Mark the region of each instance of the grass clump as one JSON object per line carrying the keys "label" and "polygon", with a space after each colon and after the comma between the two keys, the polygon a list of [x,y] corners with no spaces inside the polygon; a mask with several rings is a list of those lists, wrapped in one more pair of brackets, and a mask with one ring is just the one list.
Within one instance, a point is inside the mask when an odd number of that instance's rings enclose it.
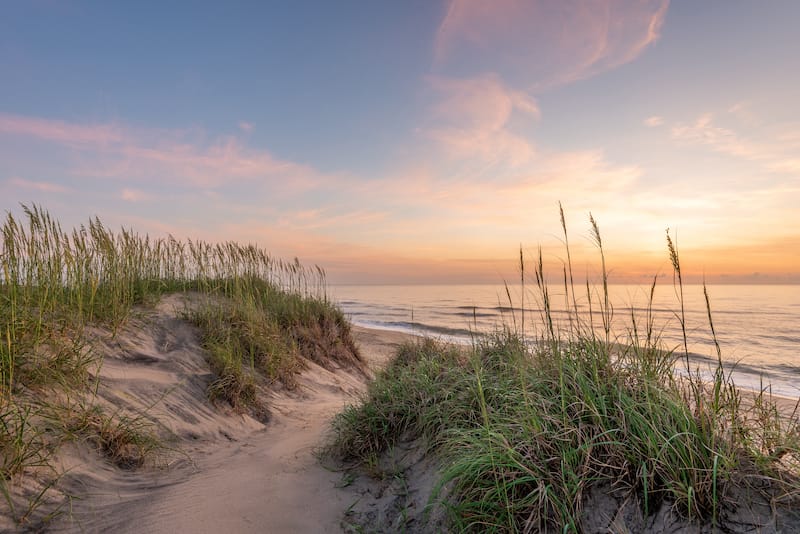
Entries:
{"label": "grass clump", "polygon": [[143,466],[153,453],[164,447],[155,430],[155,424],[146,418],[144,414],[130,414],[117,410],[109,413],[99,405],[79,401],[66,402],[49,404],[44,407],[45,416],[48,423],[57,430],[56,434],[60,442],[69,441],[82,441],[90,444],[113,464],[123,469],[133,469]]}
{"label": "grass clump", "polygon": [[201,329],[214,379],[207,392],[212,399],[228,401],[235,408],[258,408],[257,385],[278,382],[291,386],[305,358],[327,367],[345,366],[359,369],[362,363],[343,315],[327,298],[324,270],[274,258],[258,246],[149,237],[124,228],[115,233],[96,218],[68,232],[44,208],[23,205],[20,219],[9,212],[0,225],[0,479],[4,485],[14,477],[49,463],[52,449],[45,445],[78,437],[95,444],[114,464],[129,468],[139,466],[155,446],[140,417],[111,410],[108,414],[86,409],[80,418],[68,410],[50,410],[44,398],[81,397],[88,406],[94,393],[89,378],[97,376],[103,355],[95,351],[96,335],[115,337],[135,309],[154,305],[166,294],[181,292],[200,294],[203,305],[186,313]]}
{"label": "grass clump", "polygon": [[[127,320],[134,306],[155,303],[163,295],[179,291],[196,291],[209,296],[224,296],[250,307],[269,300],[270,317],[299,343],[298,349],[322,365],[331,362],[359,366],[360,361],[344,317],[326,297],[324,271],[317,267],[307,269],[297,261],[289,262],[273,258],[265,251],[253,245],[243,245],[233,242],[211,244],[200,241],[180,241],[171,237],[153,239],[123,228],[120,232],[112,232],[96,219],[70,233],[62,230],[60,224],[41,208],[22,206],[25,222],[9,214],[3,224],[0,245],[0,391],[7,396],[16,389],[79,375],[91,361],[90,353],[80,338],[88,325],[103,325],[115,332]],[[327,354],[332,346],[346,349]]]}
{"label": "grass clump", "polygon": [[24,406],[6,401],[0,405],[0,480],[7,482],[27,468],[45,466],[47,465],[47,453],[46,444],[39,429],[32,423],[35,408],[31,406]]}
{"label": "grass clump", "polygon": [[296,375],[306,367],[306,361],[312,361],[331,370],[339,366],[361,370],[361,360],[350,331],[350,326],[341,311],[324,298],[284,291],[263,280],[247,278],[236,284],[226,284],[211,298],[186,313],[187,317],[201,329],[211,368],[217,377],[208,389],[212,399],[228,401],[235,409],[258,405],[257,387],[260,382],[279,383],[289,388],[296,387]]}
{"label": "grass clump", "polygon": [[400,439],[412,439],[424,437],[431,442],[435,441],[446,424],[444,419],[452,415],[452,410],[458,406],[464,407],[463,416],[470,417],[471,409],[454,396],[456,381],[463,381],[460,363],[462,356],[458,350],[426,338],[417,344],[404,344],[398,350],[394,359],[368,386],[365,402],[347,407],[334,421],[333,439],[328,445],[328,452],[347,461],[364,462],[373,460]]}
{"label": "grass clump", "polygon": [[[576,303],[563,326],[557,323],[551,309],[551,287],[546,284],[541,252],[535,269],[536,297],[541,313],[538,324],[528,321],[534,336],[510,327],[460,350],[428,340],[402,347],[390,365],[370,385],[361,403],[349,407],[335,419],[328,452],[344,460],[367,464],[402,440],[421,439],[439,456],[442,473],[438,486],[455,532],[578,532],[588,529],[613,530],[612,520],[625,514],[638,518],[632,529],[642,529],[658,514],[670,509],[691,523],[718,526],[736,507],[742,486],[759,485],[774,505],[800,496],[797,465],[789,465],[800,451],[797,413],[781,413],[763,390],[752,402],[744,402],[722,364],[721,355],[712,382],[704,382],[695,368],[681,378],[674,372],[676,362],[689,358],[662,346],[649,309],[644,318],[631,317],[626,338],[612,336],[613,310],[609,304],[606,274],[598,296],[587,284],[585,297],[594,313],[580,315]],[[598,495],[612,496],[617,505],[604,525],[589,524],[596,520]],[[578,302],[570,266],[566,264],[563,275],[566,302]],[[591,219],[596,244],[603,252],[597,223]],[[673,242],[669,242],[671,257],[678,263]]]}
{"label": "grass clump", "polygon": [[278,381],[289,387],[294,386],[295,374],[303,367],[296,345],[282,331],[279,324],[256,302],[244,302],[225,298],[218,304],[211,306],[203,306],[189,314],[189,319],[201,328],[211,368],[216,377],[208,390],[212,400],[225,400],[235,408],[241,408],[255,404],[257,400],[256,378],[259,373],[269,381]]}

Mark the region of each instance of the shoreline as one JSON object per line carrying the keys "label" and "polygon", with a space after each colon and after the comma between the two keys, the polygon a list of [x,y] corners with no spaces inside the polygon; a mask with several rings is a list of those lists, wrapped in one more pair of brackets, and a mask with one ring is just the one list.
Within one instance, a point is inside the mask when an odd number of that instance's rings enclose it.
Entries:
{"label": "shoreline", "polygon": [[[162,305],[154,324],[148,321],[128,326],[115,343],[121,350],[106,355],[100,377],[111,384],[112,392],[100,387],[100,395],[118,398],[146,398],[156,389],[165,393],[149,414],[178,439],[160,462],[131,471],[115,469],[105,463],[87,443],[67,447],[59,453],[61,463],[68,472],[63,481],[63,491],[83,497],[70,503],[70,513],[53,521],[48,528],[56,532],[96,531],[172,533],[177,532],[303,532],[340,531],[345,511],[363,496],[364,486],[350,486],[344,472],[321,465],[316,453],[330,431],[330,421],[348,404],[357,403],[367,385],[364,376],[343,368],[331,372],[309,361],[294,390],[278,388],[268,393],[270,416],[266,423],[209,403],[202,388],[191,385],[206,372],[201,350],[189,328],[167,333],[162,326],[173,319]],[[411,335],[353,326],[353,334],[371,375],[387,364],[400,344],[416,339]],[[130,351],[138,353],[135,362],[125,357]]]}
{"label": "shoreline", "polygon": [[[376,443],[388,443],[373,463],[372,456],[359,456],[360,460],[368,463],[370,473],[376,469],[387,469],[401,473],[407,487],[394,489],[397,493],[393,500],[402,504],[401,509],[406,510],[401,518],[396,515],[388,517],[389,521],[401,520],[405,525],[414,524],[423,517],[415,515],[415,510],[426,509],[425,485],[414,485],[410,482],[425,478],[432,485],[441,484],[437,474],[442,467],[419,440],[419,417],[426,421],[426,415],[419,416],[415,407],[420,398],[437,399],[448,407],[434,408],[426,403],[418,409],[423,410],[430,408],[435,413],[453,413],[453,420],[460,421],[461,405],[451,406],[451,399],[460,399],[464,386],[465,381],[457,370],[452,381],[445,377],[450,377],[449,370],[452,361],[453,368],[462,369],[462,359],[450,360],[447,347],[429,349],[426,344],[425,350],[418,352],[416,356],[409,356],[408,364],[403,360],[397,370],[393,367],[389,374],[381,379],[385,381],[388,377],[391,383],[378,384],[375,395],[369,398],[367,407],[363,410],[363,420],[359,420],[346,431],[354,434],[345,434],[341,446],[344,451],[351,450],[350,443],[357,448],[364,440],[377,439]],[[717,509],[721,516],[707,517],[700,523],[693,522],[690,515],[688,519],[683,515],[675,512],[670,500],[663,501],[657,508],[651,508],[642,515],[641,502],[643,497],[647,511],[647,488],[642,495],[640,487],[634,494],[623,496],[604,486],[592,487],[586,495],[586,501],[575,506],[586,506],[589,515],[582,515],[580,521],[597,527],[608,526],[611,521],[621,520],[620,525],[630,525],[661,532],[668,527],[682,529],[695,529],[699,532],[714,532],[717,520],[722,521],[724,525],[781,526],[793,525],[800,528],[800,517],[789,508],[782,508],[778,516],[768,514],[762,494],[746,485],[741,487],[742,480],[755,473],[748,470],[746,462],[733,468],[733,477],[738,474],[738,469],[742,469],[741,473],[744,478],[730,485],[725,485],[723,505]],[[492,422],[497,433],[508,431],[503,436],[503,447],[501,452],[494,447],[494,431],[489,439],[480,442],[485,449],[479,449],[492,458],[506,450],[517,451],[519,447],[525,447],[529,440],[537,441],[538,430],[524,436],[518,436],[518,425],[513,423],[505,427],[504,406],[521,406],[520,410],[525,414],[527,409],[534,413],[543,406],[549,406],[552,399],[558,396],[558,382],[545,378],[543,382],[545,389],[536,385],[541,375],[535,374],[530,375],[531,395],[542,400],[531,403],[527,402],[528,394],[510,395],[493,395],[493,401],[484,401],[490,406],[485,413],[500,413],[499,418]],[[758,406],[758,391],[744,391],[740,388],[736,388],[738,395],[726,396],[724,402],[728,402],[720,413],[715,411],[711,418],[721,417],[722,422],[726,420],[727,409],[732,407],[731,415],[735,414],[736,420],[744,423],[743,428],[755,425],[755,440],[771,438],[759,432],[764,420],[767,425],[763,430],[776,429],[775,425],[785,426],[794,415],[798,404],[798,400],[776,395],[766,396],[764,408]],[[687,400],[679,392],[669,385],[669,400],[663,405],[664,413],[657,405],[654,410],[655,418],[642,420],[662,421],[660,415],[665,415],[666,433],[658,433],[662,430],[653,430],[653,439],[663,439],[668,445],[677,436],[688,435],[693,436],[691,422],[696,420],[705,421],[704,417],[717,408],[711,408],[711,388],[700,387],[700,395],[706,399],[693,408],[694,396]],[[449,460],[460,466],[465,465],[471,469],[473,465],[479,465],[482,473],[486,469],[485,485],[481,485],[477,495],[469,494],[467,509],[472,510],[487,496],[482,490],[493,491],[498,480],[493,483],[491,474],[495,466],[493,458],[490,466],[486,463],[474,463],[489,461],[486,456],[476,456],[477,441],[469,441],[469,447],[465,459],[458,456]],[[504,353],[507,357],[514,358],[512,354],[490,347],[488,352],[483,355],[480,362],[484,362],[484,358],[488,359],[488,367],[483,367],[482,363],[476,363],[482,370],[474,380],[488,388],[494,388],[496,384],[508,384],[501,381],[492,384],[494,373],[501,374],[507,366],[495,364],[493,358]],[[356,520],[355,525],[363,524],[380,529],[382,523],[387,517],[379,514],[376,522],[375,505],[367,503],[351,509]],[[515,461],[508,460],[507,475],[512,481],[517,474],[524,481],[533,472],[539,472],[535,466],[547,465],[547,461],[539,461],[526,468],[515,455]],[[567,395],[573,395],[568,402],[569,406],[582,405],[585,401],[588,406],[595,402],[599,402],[598,406],[606,406],[602,393],[597,399],[577,385]],[[790,480],[798,474],[798,466],[794,450],[790,448],[786,457],[781,452],[775,461],[783,466]],[[376,413],[385,414],[388,419],[394,421],[400,430],[396,432],[389,430],[387,437],[379,425],[375,428],[371,423]],[[627,441],[624,436],[620,438],[620,445],[641,452],[637,447],[645,439],[634,430]],[[702,455],[692,456],[686,463],[698,469],[711,471],[710,464],[701,459]],[[649,412],[650,403],[643,403],[644,407],[629,406],[635,413],[635,417],[642,417]],[[473,488],[479,483],[471,471],[464,471],[461,475],[467,477],[468,488]],[[386,331],[361,328],[362,332],[367,332],[379,340]],[[674,420],[670,420],[672,402],[682,415]],[[581,384],[581,377],[571,376],[569,384]],[[518,360],[513,368],[526,367],[522,360]],[[377,493],[382,494],[387,488],[393,492],[392,486],[384,486]],[[472,367],[467,364],[464,372],[470,376]],[[443,391],[441,398],[436,396],[431,387],[438,391]],[[616,430],[625,427],[616,424],[608,428]],[[539,421],[538,415],[530,415],[530,420]],[[690,422],[687,431],[680,421]],[[503,391],[509,393],[518,388],[512,387]],[[456,479],[450,479],[449,483],[460,484]],[[578,483],[579,487],[590,483],[585,481]],[[457,431],[460,427],[454,425],[455,433],[461,436]],[[512,440],[517,438],[523,440],[518,444]],[[620,398],[629,399],[625,394],[620,394]],[[713,460],[716,474],[716,456]],[[717,506],[715,493],[713,506]],[[393,392],[391,396],[387,397],[387,391]],[[456,386],[450,390],[450,382]],[[699,431],[698,437],[706,435]],[[515,417],[507,421],[518,421]],[[679,496],[673,496],[678,503]],[[459,503],[452,503],[458,509]],[[721,432],[725,432],[724,422]],[[644,433],[649,432],[645,425]],[[671,383],[669,379],[665,377],[666,382]],[[605,391],[601,387],[596,391]],[[608,413],[617,413],[615,409]],[[551,412],[545,412],[545,418]],[[420,532],[429,532],[423,528]],[[408,334],[404,336],[414,338]],[[637,391],[635,385],[631,387]],[[624,410],[619,413],[628,413]],[[543,444],[539,447],[547,447]],[[546,467],[540,468],[546,471]]]}
{"label": "shoreline", "polygon": [[[420,287],[415,285],[334,287],[329,294],[351,321],[366,327],[426,335],[452,342],[469,344],[473,332],[492,332],[522,321],[520,308],[525,308],[525,332],[533,337],[543,329],[540,306],[535,289],[525,293],[524,302],[517,286],[510,287],[511,295],[507,297],[504,286],[496,284],[462,285],[436,285]],[[721,346],[726,373],[732,370],[735,381],[743,388],[758,390],[762,385],[762,375],[772,384],[774,393],[794,398],[800,397],[800,367],[795,356],[800,339],[794,326],[800,319],[796,303],[800,295],[797,285],[776,289],[766,286],[743,286],[709,287],[710,304],[718,341]],[[672,286],[665,282],[657,287],[650,306],[649,285],[609,284],[609,298],[614,310],[612,335],[627,343],[632,315],[636,317],[641,334],[651,308],[654,328],[664,347],[675,349],[679,355],[683,352],[682,329],[674,314],[677,304]],[[686,324],[692,368],[698,367],[704,373],[715,368],[717,358],[709,326],[705,299],[701,287],[685,289]],[[551,295],[554,324],[566,333],[570,330],[567,312],[588,320],[587,296],[578,289],[577,312],[563,301],[563,288],[553,287],[558,296]]]}
{"label": "shoreline", "polygon": [[[762,387],[765,395],[779,400],[783,411],[791,404],[792,409],[800,400],[800,388],[792,383],[792,385],[797,391],[794,395],[789,391],[790,387],[786,385],[775,387],[771,381],[765,380],[760,388],[757,384],[756,379],[767,378],[762,375],[758,375],[753,372],[735,372],[739,363],[733,363],[734,369],[726,368],[726,372],[734,371],[734,384],[737,390],[744,394],[757,396]],[[452,336],[438,335],[434,332],[427,332],[423,331],[414,333],[399,328],[385,328],[353,323],[353,329],[365,332],[373,331],[383,333],[391,340],[412,340],[430,338],[460,346],[469,347],[471,342],[460,338],[456,339]],[[706,364],[706,368],[701,370],[701,376],[709,380],[713,375],[713,366],[717,361],[710,357],[701,355],[695,352],[690,352],[690,358],[699,369],[701,364]],[[675,365],[675,371],[678,376],[685,376],[685,368],[681,368],[680,360],[683,356],[678,356]],[[736,381],[742,377],[751,377],[744,383]],[[372,338],[379,339],[380,335],[374,334]],[[487,335],[485,334],[477,334],[476,338]]]}
{"label": "shoreline", "polygon": [[[315,453],[329,432],[331,419],[348,404],[358,402],[366,388],[366,379],[342,368],[333,373],[313,363],[300,375],[297,391],[278,389],[269,393],[270,419],[267,423],[211,405],[196,381],[208,373],[200,348],[190,329],[174,329],[179,324],[164,304],[158,308],[154,321],[136,321],[124,330],[107,354],[99,377],[108,384],[100,388],[100,395],[109,399],[138,398],[144,407],[158,390],[164,398],[148,413],[178,438],[167,462],[130,471],[111,468],[87,443],[65,448],[60,457],[69,474],[64,477],[64,490],[86,498],[72,502],[70,515],[59,519],[50,525],[54,532],[113,530],[120,532],[148,531],[167,534],[179,531],[214,532],[224,529],[239,532],[288,531],[297,532],[340,531],[345,512],[359,502],[376,510],[390,504],[372,496],[379,492],[372,480],[353,480],[344,472],[321,465]],[[353,325],[352,332],[372,377],[389,362],[401,344],[422,339],[421,335]],[[412,489],[420,495],[435,474],[435,464],[426,460],[419,484]],[[798,401],[773,395],[771,399],[782,413],[791,413]]]}

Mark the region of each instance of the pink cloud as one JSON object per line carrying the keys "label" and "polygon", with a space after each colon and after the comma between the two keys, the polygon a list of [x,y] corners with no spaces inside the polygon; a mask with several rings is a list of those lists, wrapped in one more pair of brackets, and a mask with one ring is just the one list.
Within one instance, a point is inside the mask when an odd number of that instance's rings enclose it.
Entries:
{"label": "pink cloud", "polygon": [[150,197],[148,194],[140,190],[135,189],[125,188],[120,192],[120,198],[126,201],[131,202],[138,202],[146,200]]}
{"label": "pink cloud", "polygon": [[255,127],[256,126],[252,123],[244,121],[240,121],[238,124],[239,129],[246,133],[249,133],[253,131]]}
{"label": "pink cloud", "polygon": [[42,140],[55,142],[71,146],[84,146],[88,145],[105,146],[124,141],[124,135],[120,128],[108,124],[90,125],[78,124],[57,120],[6,114],[0,113],[0,132],[20,136],[31,136]]}
{"label": "pink cloud", "polygon": [[[431,169],[417,165],[382,181],[366,184],[353,192],[354,197],[366,203],[375,198],[384,199],[378,207],[387,213],[379,225],[383,239],[395,235],[402,239],[446,249],[459,238],[470,242],[474,247],[513,248],[518,240],[533,227],[547,227],[553,217],[553,213],[535,207],[557,206],[558,201],[570,198],[576,210],[589,210],[608,205],[619,205],[619,198],[631,198],[644,171],[636,166],[614,164],[608,161],[602,151],[541,152],[531,161],[512,172],[500,172],[491,176],[490,186],[485,177],[460,174],[449,179],[433,173]],[[498,236],[510,236],[510,243],[500,243]],[[413,210],[413,219],[403,215]],[[437,229],[435,237],[430,232],[432,226]],[[490,236],[488,241],[483,241],[482,234]]]}
{"label": "pink cloud", "polygon": [[26,180],[18,177],[13,177],[7,181],[11,185],[20,188],[38,190],[36,191],[51,193],[63,193],[68,191],[69,189],[61,185],[52,183]]}
{"label": "pink cloud", "polygon": [[651,116],[643,121],[644,125],[652,128],[657,127],[663,125],[664,121],[663,117],[659,116]]}
{"label": "pink cloud", "polygon": [[216,187],[236,181],[281,178],[275,184],[285,190],[302,191],[317,184],[320,178],[312,168],[301,164],[277,159],[267,151],[248,147],[238,137],[222,137],[206,142],[195,140],[188,142],[186,132],[151,129],[144,130],[109,124],[87,125],[42,118],[0,114],[0,133],[18,137],[31,137],[73,149],[83,163],[71,173],[79,176],[123,178],[128,180],[170,182],[204,188]]}
{"label": "pink cloud", "polygon": [[250,180],[261,178],[282,177],[290,181],[293,189],[304,189],[313,185],[316,181],[314,171],[309,167],[291,162],[278,160],[266,151],[250,149],[234,138],[226,138],[206,147],[178,143],[164,142],[154,146],[145,146],[134,144],[124,146],[110,159],[117,167],[104,166],[100,172],[116,174],[120,176],[156,178],[162,180],[171,176],[173,181],[203,188],[219,186],[233,181]]}
{"label": "pink cloud", "polygon": [[480,0],[452,0],[437,32],[434,48],[434,68],[439,72],[462,72],[466,69],[479,72],[497,72],[506,77],[513,77],[518,85],[535,88],[564,84],[615,68],[636,59],[647,47],[658,39],[669,4],[669,0],[495,0],[491,2]]}
{"label": "pink cloud", "polygon": [[711,114],[707,113],[697,118],[694,123],[688,125],[680,124],[672,128],[672,138],[684,143],[707,146],[717,152],[748,160],[761,162],[767,170],[778,173],[784,173],[795,174],[800,173],[800,159],[795,155],[797,146],[794,137],[785,132],[771,139],[759,141],[742,137],[734,130],[716,125]]}
{"label": "pink cloud", "polygon": [[428,81],[441,97],[432,109],[432,125],[425,130],[426,135],[440,143],[448,152],[459,158],[479,158],[488,163],[502,160],[511,165],[519,165],[531,159],[536,151],[527,140],[511,131],[508,125],[516,112],[529,120],[538,119],[540,114],[537,102],[529,95],[509,88],[493,75],[471,79],[451,79],[440,77],[431,77]]}
{"label": "pink cloud", "polygon": [[513,111],[519,111],[538,119],[540,112],[537,102],[527,94],[507,88],[497,77],[487,76],[482,78],[462,79],[451,79],[440,77],[431,77],[430,82],[434,89],[445,95],[433,112],[440,118],[463,127],[496,130],[502,128],[508,121]]}

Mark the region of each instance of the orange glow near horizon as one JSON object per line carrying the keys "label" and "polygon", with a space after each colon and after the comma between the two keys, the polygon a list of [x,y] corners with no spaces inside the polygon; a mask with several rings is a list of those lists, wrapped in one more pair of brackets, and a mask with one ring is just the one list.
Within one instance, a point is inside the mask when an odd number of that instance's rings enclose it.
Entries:
{"label": "orange glow near horizon", "polygon": [[[156,236],[256,243],[276,255],[323,266],[333,283],[496,283],[517,278],[519,246],[532,266],[539,246],[550,272],[558,279],[565,256],[558,206],[563,203],[576,276],[597,277],[598,255],[589,233],[589,213],[598,221],[613,283],[642,283],[671,273],[664,230],[677,237],[686,281],[717,283],[800,283],[800,117],[793,88],[800,86],[800,36],[791,22],[800,17],[800,5],[782,5],[769,12],[742,3],[722,13],[703,4],[681,5],[664,0],[605,0],[565,3],[558,0],[448,0],[411,9],[401,3],[336,6],[320,3],[313,21],[292,5],[230,9],[238,30],[211,41],[195,37],[225,30],[166,7],[151,47],[143,47],[135,26],[115,26],[111,22],[130,14],[120,6],[87,14],[68,6],[22,5],[8,12],[20,22],[39,16],[45,26],[32,32],[10,31],[0,44],[0,72],[10,73],[0,92],[0,209],[17,213],[19,203],[38,203],[69,228],[97,215],[110,227],[124,226]],[[163,28],[192,30],[176,45]],[[84,43],[63,39],[75,26],[88,37]]]}

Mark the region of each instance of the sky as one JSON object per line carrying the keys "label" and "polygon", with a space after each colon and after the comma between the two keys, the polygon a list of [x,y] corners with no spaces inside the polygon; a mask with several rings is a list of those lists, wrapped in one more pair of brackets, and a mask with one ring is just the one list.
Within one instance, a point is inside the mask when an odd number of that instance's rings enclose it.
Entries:
{"label": "sky", "polygon": [[323,266],[331,283],[493,283],[516,278],[520,247],[529,266],[540,253],[557,280],[565,255],[558,205],[563,205],[575,275],[596,276],[599,255],[590,233],[589,214],[597,221],[612,282],[636,283],[671,274],[666,244],[666,229],[678,244],[685,278],[713,283],[800,283],[800,31],[800,1],[689,0],[466,0],[234,2],[95,2],[72,0],[6,0],[0,3],[0,210],[19,215],[21,204],[39,204],[69,228],[97,216],[109,227],[125,227],[154,236],[257,243],[276,256]]}

